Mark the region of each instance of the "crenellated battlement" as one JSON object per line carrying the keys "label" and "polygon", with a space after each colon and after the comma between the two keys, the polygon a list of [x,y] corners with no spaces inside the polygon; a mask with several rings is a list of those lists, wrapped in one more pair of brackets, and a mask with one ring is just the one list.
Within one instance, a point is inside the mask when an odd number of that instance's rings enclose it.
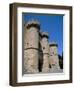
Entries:
{"label": "crenellated battlement", "polygon": [[31,20],[29,21],[25,24],[25,28],[30,29],[28,28],[34,27],[38,29],[39,31],[40,29],[40,25],[39,21],[35,20]]}
{"label": "crenellated battlement", "polygon": [[51,46],[55,46],[58,47],[58,44],[56,42],[53,42],[49,43],[50,48]]}
{"label": "crenellated battlement", "polygon": [[41,34],[43,39],[43,37],[45,37],[49,38],[49,33],[45,32],[42,32]]}

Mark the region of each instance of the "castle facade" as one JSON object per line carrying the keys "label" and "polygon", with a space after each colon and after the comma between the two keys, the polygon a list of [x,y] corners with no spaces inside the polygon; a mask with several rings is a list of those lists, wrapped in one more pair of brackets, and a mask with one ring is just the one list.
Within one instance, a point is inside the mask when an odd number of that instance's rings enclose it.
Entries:
{"label": "castle facade", "polygon": [[57,48],[58,50],[58,45],[56,43],[52,43],[48,42],[49,36],[50,35],[46,32],[41,32],[40,28],[40,24],[39,22],[35,20],[30,20],[32,21],[28,21],[24,26],[24,73],[30,74],[41,73],[39,72],[44,73],[59,72],[60,68],[59,63],[58,52]]}

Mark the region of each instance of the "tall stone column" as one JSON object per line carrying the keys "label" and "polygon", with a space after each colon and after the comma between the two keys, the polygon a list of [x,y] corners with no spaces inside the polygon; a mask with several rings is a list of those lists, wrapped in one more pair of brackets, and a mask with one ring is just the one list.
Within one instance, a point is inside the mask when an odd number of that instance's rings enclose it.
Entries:
{"label": "tall stone column", "polygon": [[57,47],[59,46],[57,44],[53,42],[54,43],[49,44],[50,49],[49,53],[50,51],[50,59],[49,57],[51,68],[51,72],[56,72],[60,69],[59,62],[58,51]]}
{"label": "tall stone column", "polygon": [[44,32],[42,32],[42,36],[41,43],[43,54],[43,61],[42,72],[47,73],[49,72],[49,48],[48,37],[48,33]]}
{"label": "tall stone column", "polygon": [[39,41],[39,35],[40,25],[38,21],[31,20],[33,21],[29,21],[29,22],[25,24],[25,29],[24,33],[25,31],[24,36],[24,73],[31,73],[29,74],[34,73],[38,73],[38,55]]}

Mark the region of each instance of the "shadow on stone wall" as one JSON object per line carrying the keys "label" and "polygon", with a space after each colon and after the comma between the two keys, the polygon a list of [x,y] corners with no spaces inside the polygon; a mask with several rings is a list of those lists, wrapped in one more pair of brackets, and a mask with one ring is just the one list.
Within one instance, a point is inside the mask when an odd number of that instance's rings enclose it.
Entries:
{"label": "shadow on stone wall", "polygon": [[39,72],[42,72],[43,60],[43,54],[40,42],[39,44],[39,49],[40,47],[39,54],[39,59],[38,66]]}
{"label": "shadow on stone wall", "polygon": [[58,55],[59,59],[60,70],[61,69],[63,69],[63,55],[61,56],[62,55]]}

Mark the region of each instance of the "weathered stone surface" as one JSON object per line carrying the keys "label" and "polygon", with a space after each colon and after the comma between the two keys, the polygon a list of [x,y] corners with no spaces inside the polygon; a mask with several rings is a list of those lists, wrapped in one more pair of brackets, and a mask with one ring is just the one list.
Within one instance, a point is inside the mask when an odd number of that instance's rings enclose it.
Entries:
{"label": "weathered stone surface", "polygon": [[60,69],[59,64],[58,52],[57,48],[57,44],[55,43],[53,43],[48,46],[50,46],[50,50],[49,53],[50,51],[50,56],[49,61],[52,69],[55,69],[53,70],[58,69],[59,70]]}
{"label": "weathered stone surface", "polygon": [[42,72],[47,73],[49,73],[49,55],[48,54],[44,54],[43,57],[43,63]]}
{"label": "weathered stone surface", "polygon": [[57,51],[58,45],[55,43],[51,43],[50,46],[48,40],[49,36],[47,32],[41,32],[40,29],[40,23],[37,21],[33,20],[31,21],[30,21],[25,24],[24,37],[24,74],[29,74],[40,73],[38,72],[43,73],[58,73],[63,71],[64,70],[60,69],[59,65],[58,50]]}
{"label": "weathered stone surface", "polygon": [[42,72],[45,72],[43,73],[48,72],[49,72],[49,48],[48,37],[48,33],[44,32],[42,33],[41,46],[43,54],[43,63]]}
{"label": "weathered stone surface", "polygon": [[33,27],[29,28],[31,29],[26,29],[24,35],[24,49],[32,47],[35,48],[37,48],[38,50],[39,46],[38,44],[39,40],[39,34],[37,30],[39,30]]}
{"label": "weathered stone surface", "polygon": [[[36,21],[28,22],[25,27],[25,31],[24,31],[25,33],[24,33],[24,71],[25,73],[30,73],[31,74],[31,73],[38,73],[38,59],[39,57],[38,57],[38,49],[39,49],[39,45],[38,44],[39,43],[39,31],[38,28],[35,26],[34,25],[39,25],[39,23],[38,22],[35,22]],[[28,25],[31,25],[30,28],[27,28]],[[32,25],[31,25],[32,24]]]}
{"label": "weathered stone surface", "polygon": [[28,50],[24,50],[24,73],[31,73],[29,74],[34,73],[38,73],[38,50],[32,49],[26,49]]}

